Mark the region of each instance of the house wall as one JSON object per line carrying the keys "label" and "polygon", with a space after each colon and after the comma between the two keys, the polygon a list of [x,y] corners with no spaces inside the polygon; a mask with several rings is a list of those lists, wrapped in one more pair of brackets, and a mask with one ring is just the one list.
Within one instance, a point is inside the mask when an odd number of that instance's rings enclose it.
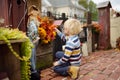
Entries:
{"label": "house wall", "polygon": [[85,11],[77,9],[76,14],[78,14],[78,17],[83,18],[84,18]]}
{"label": "house wall", "polygon": [[78,17],[82,17],[83,18],[84,17],[84,13],[86,13],[82,10],[80,10],[76,8],[64,7],[59,8],[53,9],[58,13],[65,13],[69,16],[74,16],[75,13]]}
{"label": "house wall", "polygon": [[62,13],[66,13],[67,15],[70,14],[70,10],[69,7],[59,7],[61,8],[57,8],[56,11],[56,12],[61,14]]}
{"label": "house wall", "polygon": [[[76,14],[78,18],[79,17],[79,18],[84,18],[85,11],[80,8],[73,6],[68,5],[69,6],[55,7],[52,4],[51,5],[48,5],[47,3],[44,3],[42,4],[42,12],[46,12],[49,11],[53,13],[56,13],[56,14],[66,13],[66,15],[70,16],[70,17],[74,17],[74,14]],[[76,4],[77,1],[72,0],[73,3],[77,5],[79,4]],[[45,4],[46,4],[46,5]]]}
{"label": "house wall", "polygon": [[110,35],[111,35],[110,38],[111,45],[114,49],[116,46],[116,40],[119,36],[120,38],[120,17],[114,17],[112,15],[110,20],[111,22]]}

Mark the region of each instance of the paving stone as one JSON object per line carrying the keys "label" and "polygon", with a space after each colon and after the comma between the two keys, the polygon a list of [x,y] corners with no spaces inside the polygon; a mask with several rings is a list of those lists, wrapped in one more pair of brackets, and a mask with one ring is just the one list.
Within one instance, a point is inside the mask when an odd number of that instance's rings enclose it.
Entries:
{"label": "paving stone", "polygon": [[113,64],[108,67],[109,70],[115,70],[118,65],[117,65],[113,63]]}
{"label": "paving stone", "polygon": [[42,71],[41,74],[42,76],[46,76],[52,74],[52,72],[48,70],[46,71]]}
{"label": "paving stone", "polygon": [[92,79],[95,80],[104,80],[108,77],[106,75],[102,74],[98,74]]}
{"label": "paving stone", "polygon": [[94,70],[89,73],[96,74],[98,74],[102,72],[98,70]]}
{"label": "paving stone", "polygon": [[65,77],[59,76],[56,77],[50,80],[61,80]]}
{"label": "paving stone", "polygon": [[116,73],[120,73],[120,66],[118,66],[114,72]]}
{"label": "paving stone", "polygon": [[106,69],[102,72],[102,73],[106,75],[110,75],[112,72],[112,70]]}
{"label": "paving stone", "polygon": [[90,75],[86,75],[81,78],[79,79],[82,80],[92,80],[92,79]]}
{"label": "paving stone", "polygon": [[48,75],[40,78],[42,79],[40,80],[49,80],[53,78],[52,76]]}
{"label": "paving stone", "polygon": [[[104,51],[103,50],[96,52],[92,53],[88,56],[82,57],[82,62],[80,68],[80,74],[78,80],[120,80],[120,52],[116,52],[113,48],[112,50]],[[63,77],[55,73],[54,72],[51,68],[49,68],[41,71],[41,75],[43,75],[41,80],[61,80],[65,77]],[[67,80],[69,79],[65,79],[63,80]]]}
{"label": "paving stone", "polygon": [[81,70],[80,73],[80,75],[84,75],[88,73],[90,71],[86,70]]}
{"label": "paving stone", "polygon": [[120,80],[120,73],[114,73],[116,72],[112,73],[109,77],[113,80]]}

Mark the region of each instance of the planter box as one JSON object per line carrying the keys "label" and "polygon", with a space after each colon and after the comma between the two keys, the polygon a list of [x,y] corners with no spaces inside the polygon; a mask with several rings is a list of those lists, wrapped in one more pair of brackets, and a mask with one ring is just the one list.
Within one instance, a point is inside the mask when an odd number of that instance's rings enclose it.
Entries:
{"label": "planter box", "polygon": [[49,67],[52,66],[53,60],[53,54],[52,50],[53,52],[52,45],[50,44],[45,44],[43,45],[39,44],[37,50],[37,63],[36,64],[38,69],[44,69]]}
{"label": "planter box", "polygon": [[[19,60],[13,55],[4,41],[0,41],[0,72],[6,72],[9,79],[10,80],[21,80],[20,65],[20,60]],[[12,44],[12,46],[15,51],[19,54],[20,54],[20,44],[26,40],[12,40],[10,41]]]}

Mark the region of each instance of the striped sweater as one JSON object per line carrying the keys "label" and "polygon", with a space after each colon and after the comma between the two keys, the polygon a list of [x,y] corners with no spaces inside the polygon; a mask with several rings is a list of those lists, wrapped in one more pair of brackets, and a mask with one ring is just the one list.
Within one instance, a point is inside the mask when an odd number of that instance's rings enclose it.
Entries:
{"label": "striped sweater", "polygon": [[[71,65],[78,65],[79,67],[81,60],[81,53],[80,49],[81,45],[80,47],[80,41],[77,35],[72,35],[74,36],[69,36],[66,41],[65,48],[64,56],[59,60],[59,64],[62,64],[69,61]],[[58,33],[58,34],[61,38],[62,40],[64,38],[65,40],[64,36],[65,37],[63,33]]]}

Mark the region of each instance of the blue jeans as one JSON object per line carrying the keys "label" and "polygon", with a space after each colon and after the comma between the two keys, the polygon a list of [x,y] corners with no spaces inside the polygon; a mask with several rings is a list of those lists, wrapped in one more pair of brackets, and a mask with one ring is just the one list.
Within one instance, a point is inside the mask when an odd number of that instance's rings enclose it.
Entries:
{"label": "blue jeans", "polygon": [[36,42],[34,45],[33,49],[32,47],[31,59],[30,57],[31,67],[31,73],[36,73],[37,72],[36,67],[36,50],[39,42]]}
{"label": "blue jeans", "polygon": [[[55,65],[53,69],[54,71],[55,72],[63,76],[68,76],[68,71],[70,64],[71,63],[67,62],[66,63],[56,66]],[[56,54],[56,57],[58,60],[64,56],[64,52],[60,51],[59,50]]]}

